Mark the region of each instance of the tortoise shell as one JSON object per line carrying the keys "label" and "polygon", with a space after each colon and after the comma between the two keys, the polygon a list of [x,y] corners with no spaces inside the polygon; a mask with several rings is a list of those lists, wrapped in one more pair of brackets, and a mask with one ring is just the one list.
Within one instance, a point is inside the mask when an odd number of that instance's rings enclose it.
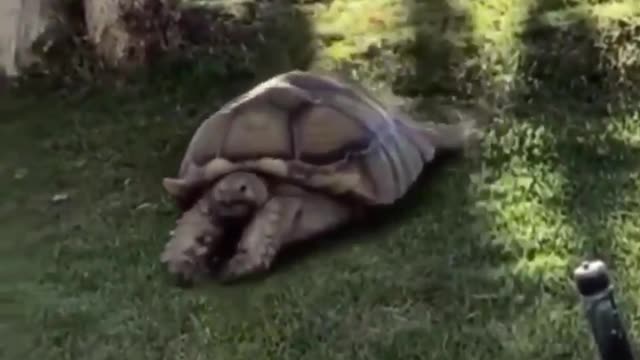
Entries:
{"label": "tortoise shell", "polygon": [[296,70],[272,77],[229,102],[203,122],[195,132],[182,161],[178,176],[164,179],[163,186],[183,210],[189,208],[205,189],[222,176],[236,170],[248,170],[336,195],[349,196],[368,205],[383,205],[392,203],[403,195],[417,178],[425,164],[433,159],[437,145],[436,139],[420,125],[394,114],[381,103],[360,89],[327,76]]}

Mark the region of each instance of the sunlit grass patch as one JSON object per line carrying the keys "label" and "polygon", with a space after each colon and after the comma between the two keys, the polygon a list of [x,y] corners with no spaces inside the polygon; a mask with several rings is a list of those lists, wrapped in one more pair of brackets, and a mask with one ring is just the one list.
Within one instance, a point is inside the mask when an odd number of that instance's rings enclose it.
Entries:
{"label": "sunlit grass patch", "polygon": [[562,206],[567,179],[563,175],[562,165],[554,161],[554,135],[542,126],[536,126],[526,122],[509,122],[507,130],[499,135],[492,133],[486,138],[485,163],[480,172],[472,176],[479,198],[476,204],[477,211],[485,216],[488,228],[487,241],[500,248],[511,259],[515,276],[522,276],[545,281],[550,279],[561,280],[565,274],[569,259],[576,248],[571,240],[575,234]]}
{"label": "sunlit grass patch", "polygon": [[315,4],[307,8],[314,25],[316,33],[323,45],[317,55],[319,66],[330,68],[341,62],[354,61],[365,54],[373,47],[382,47],[404,41],[413,35],[412,27],[407,26],[408,11],[401,1],[393,0],[359,0],[353,1],[337,0],[327,3]]}

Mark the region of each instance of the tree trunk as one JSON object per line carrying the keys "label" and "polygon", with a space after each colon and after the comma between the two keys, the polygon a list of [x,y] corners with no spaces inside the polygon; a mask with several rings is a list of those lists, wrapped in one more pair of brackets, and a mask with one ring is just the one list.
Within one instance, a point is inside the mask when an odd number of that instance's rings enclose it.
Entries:
{"label": "tree trunk", "polygon": [[98,55],[109,65],[120,68],[126,68],[146,63],[155,52],[167,46],[167,33],[171,27],[173,4],[166,0],[84,0],[85,18],[88,37],[95,47]]}
{"label": "tree trunk", "polygon": [[12,77],[18,75],[22,69],[36,62],[38,58],[32,50],[32,46],[37,39],[47,30],[48,26],[55,21],[52,0],[0,0],[0,72]]}

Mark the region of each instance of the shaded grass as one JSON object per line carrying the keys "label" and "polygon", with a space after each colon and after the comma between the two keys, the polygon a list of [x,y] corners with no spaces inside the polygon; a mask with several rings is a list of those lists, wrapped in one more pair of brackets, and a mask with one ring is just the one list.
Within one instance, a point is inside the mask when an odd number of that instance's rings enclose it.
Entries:
{"label": "shaded grass", "polygon": [[[453,197],[447,196],[464,186],[464,169],[442,169],[458,180],[417,191],[415,201],[430,204],[405,213],[404,226],[392,225],[380,232],[358,234],[364,241],[350,243],[330,255],[310,257],[260,282],[229,288],[208,286],[185,292],[174,287],[158,265],[157,257],[172,222],[172,211],[156,182],[164,171],[148,163],[162,163],[163,153],[179,152],[179,142],[172,139],[178,125],[168,126],[166,118],[155,118],[154,111],[120,101],[117,113],[103,111],[114,104],[101,97],[80,108],[56,98],[48,100],[59,104],[47,110],[60,127],[58,131],[42,131],[39,124],[44,114],[33,107],[33,99],[6,103],[20,113],[20,118],[3,124],[2,134],[18,133],[28,135],[11,145],[15,155],[3,157],[4,188],[11,188],[13,196],[6,198],[3,219],[38,219],[35,225],[13,230],[3,226],[3,238],[21,236],[29,241],[16,244],[12,254],[30,255],[27,263],[40,262],[38,267],[19,266],[24,273],[20,281],[7,284],[6,290],[14,301],[20,301],[29,326],[29,345],[35,345],[33,356],[47,354],[47,358],[132,356],[173,358],[178,353],[195,359],[202,354],[227,358],[244,358],[252,353],[263,358],[333,357],[362,358],[381,352],[400,352],[408,355],[425,351],[432,342],[415,348],[403,340],[404,336],[420,337],[449,316],[438,309],[454,300],[464,307],[473,289],[465,289],[448,268],[457,262],[473,263],[475,245],[466,230],[468,199],[464,191]],[[51,195],[68,191],[70,200],[54,205],[50,203]],[[13,179],[15,170],[25,168],[27,173],[22,179]],[[446,232],[450,242],[429,241],[440,237]],[[16,156],[28,149],[31,158]],[[455,245],[467,242],[465,250]],[[439,203],[450,203],[444,210]]]}
{"label": "shaded grass", "polygon": [[[174,287],[157,260],[176,212],[162,192],[159,179],[174,172],[185,145],[201,117],[272,70],[254,69],[235,82],[236,72],[178,71],[176,85],[167,77],[150,89],[90,90],[81,96],[23,91],[3,96],[0,102],[0,137],[8,151],[0,153],[0,189],[4,189],[0,212],[4,281],[0,290],[9,320],[3,328],[5,358],[129,358],[246,359],[252,355],[262,359],[396,359],[400,358],[549,359],[584,359],[593,356],[592,344],[568,275],[583,256],[601,255],[613,265],[627,319],[637,319],[638,281],[631,275],[638,270],[637,222],[632,215],[638,207],[637,148],[640,131],[637,107],[611,110],[593,100],[608,98],[605,87],[559,88],[563,79],[530,67],[551,51],[532,51],[542,44],[554,49],[564,38],[542,37],[532,43],[522,36],[536,26],[526,20],[532,8],[538,19],[564,7],[558,2],[535,3],[475,2],[469,8],[447,2],[337,1],[304,5],[324,41],[311,67],[353,69],[355,76],[422,101],[424,96],[472,96],[465,84],[470,77],[502,92],[497,97],[507,104],[484,140],[478,156],[450,158],[429,169],[410,195],[393,211],[377,213],[368,224],[335,235],[336,247],[295,257],[267,278],[233,287],[206,285],[187,291]],[[567,68],[593,74],[593,65],[575,66],[586,54],[561,59]],[[461,20],[452,24],[448,39],[438,39],[438,24],[450,16]],[[457,79],[466,56],[471,58],[469,74]],[[70,199],[53,205],[51,197],[66,192]],[[433,116],[427,101],[419,108],[421,117]],[[590,88],[597,91],[589,106],[583,101]],[[455,47],[470,38],[482,45]],[[492,15],[500,25],[490,32]],[[597,33],[593,28],[582,37],[593,38]],[[489,67],[480,72],[474,67],[483,62]],[[429,56],[448,53],[444,60]],[[551,90],[563,90],[563,99]]]}

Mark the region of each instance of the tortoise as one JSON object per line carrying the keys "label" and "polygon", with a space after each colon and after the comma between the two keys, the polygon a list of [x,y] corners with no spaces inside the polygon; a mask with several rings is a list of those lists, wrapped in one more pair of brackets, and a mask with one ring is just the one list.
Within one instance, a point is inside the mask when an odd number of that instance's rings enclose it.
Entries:
{"label": "tortoise", "polygon": [[462,150],[478,132],[473,121],[461,121],[455,124],[418,122],[388,107],[361,88],[332,76],[298,70],[278,74],[262,82],[224,105],[197,128],[184,154],[177,177],[165,177],[161,183],[182,213],[160,258],[170,272],[192,282],[196,277],[213,272],[217,251],[230,241],[227,237],[233,224],[240,225],[240,233],[231,256],[216,271],[218,280],[225,283],[269,271],[278,253],[286,246],[320,236],[361,216],[369,208],[390,205],[405,195],[423,169],[441,150]]}

